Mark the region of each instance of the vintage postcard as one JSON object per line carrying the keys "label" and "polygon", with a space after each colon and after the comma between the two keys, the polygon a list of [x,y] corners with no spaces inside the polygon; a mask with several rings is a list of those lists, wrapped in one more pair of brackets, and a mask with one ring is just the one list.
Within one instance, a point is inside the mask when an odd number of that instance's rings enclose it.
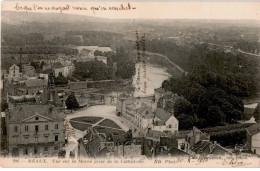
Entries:
{"label": "vintage postcard", "polygon": [[233,2],[149,1],[38,1],[1,1],[1,144],[0,167],[122,167],[260,167],[260,2]]}

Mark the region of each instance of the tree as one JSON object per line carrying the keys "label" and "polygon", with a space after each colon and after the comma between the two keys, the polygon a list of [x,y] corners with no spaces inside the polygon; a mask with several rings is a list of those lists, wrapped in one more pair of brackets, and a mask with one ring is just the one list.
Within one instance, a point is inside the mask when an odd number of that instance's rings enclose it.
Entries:
{"label": "tree", "polygon": [[67,107],[67,109],[72,109],[79,108],[79,104],[74,94],[70,94],[72,95],[69,95],[65,102],[65,103]]}
{"label": "tree", "polygon": [[192,106],[190,102],[188,100],[184,99],[179,99],[177,100],[176,101],[174,107],[174,112],[175,116],[178,116],[182,114],[191,115],[192,113]]}
{"label": "tree", "polygon": [[64,85],[68,84],[68,81],[60,72],[57,78],[56,76],[55,83],[55,84],[60,85]]}
{"label": "tree", "polygon": [[182,130],[187,130],[192,128],[195,124],[195,118],[192,116],[184,114],[182,114],[177,117],[176,118],[178,119],[179,123],[179,128]]}

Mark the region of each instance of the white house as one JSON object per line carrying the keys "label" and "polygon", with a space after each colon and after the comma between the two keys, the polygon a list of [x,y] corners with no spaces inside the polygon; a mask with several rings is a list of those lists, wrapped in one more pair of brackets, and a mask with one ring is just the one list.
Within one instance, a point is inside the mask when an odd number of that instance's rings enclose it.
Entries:
{"label": "white house", "polygon": [[20,71],[20,67],[14,64],[15,65],[12,65],[9,69],[9,73],[5,75],[5,78],[10,81],[13,79],[15,80],[18,79],[22,78],[23,75]]}
{"label": "white house", "polygon": [[246,129],[247,131],[247,145],[246,143],[248,150],[249,150],[253,152],[255,154],[256,154],[260,155],[260,123],[257,123],[251,126]]}
{"label": "white house", "polygon": [[162,131],[177,132],[179,127],[179,121],[170,113],[160,108],[157,108],[154,113],[154,119],[153,128],[151,129],[158,131]]}

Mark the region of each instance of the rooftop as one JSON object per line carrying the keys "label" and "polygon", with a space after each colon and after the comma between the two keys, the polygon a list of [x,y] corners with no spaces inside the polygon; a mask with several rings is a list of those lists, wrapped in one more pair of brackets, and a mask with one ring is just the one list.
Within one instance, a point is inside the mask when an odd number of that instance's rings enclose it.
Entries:
{"label": "rooftop", "polygon": [[55,121],[62,121],[63,119],[63,115],[62,113],[58,113],[56,109],[51,105],[37,105],[39,104],[28,105],[24,104],[26,105],[18,106],[11,115],[10,120],[10,122],[21,122],[33,116],[38,115],[48,118]]}
{"label": "rooftop", "polygon": [[63,68],[64,66],[60,63],[62,62],[54,62],[52,65],[53,69]]}
{"label": "rooftop", "polygon": [[34,96],[32,95],[23,95],[19,96],[10,96],[8,97],[10,101],[16,103],[31,102],[35,102],[36,101]]}
{"label": "rooftop", "polygon": [[233,153],[216,143],[213,143],[209,141],[200,141],[196,144],[195,144],[194,148],[191,150],[193,151],[197,154],[206,155],[210,154],[221,155],[225,155],[226,153],[231,154]]}
{"label": "rooftop", "polygon": [[29,79],[25,81],[26,86],[29,87],[34,87],[47,86],[48,82],[46,79]]}
{"label": "rooftop", "polygon": [[248,133],[250,133],[250,135],[254,135],[260,132],[260,123],[257,123],[247,128]]}
{"label": "rooftop", "polygon": [[161,108],[157,108],[154,113],[156,114],[154,115],[162,121],[160,122],[164,122],[165,123],[172,115],[176,120],[177,121],[178,121],[172,114],[168,112]]}

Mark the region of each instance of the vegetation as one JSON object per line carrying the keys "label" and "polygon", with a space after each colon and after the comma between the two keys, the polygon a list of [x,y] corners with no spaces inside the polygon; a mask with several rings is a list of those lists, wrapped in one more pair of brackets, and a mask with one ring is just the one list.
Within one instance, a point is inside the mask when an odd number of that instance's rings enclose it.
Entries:
{"label": "vegetation", "polygon": [[85,62],[77,62],[75,65],[75,70],[73,73],[73,77],[80,80],[85,80],[90,78],[94,80],[95,81],[101,80],[105,80],[112,79],[112,75],[111,68],[107,66],[106,65],[106,64],[101,61],[99,61],[95,59],[96,60]]}
{"label": "vegetation", "polygon": [[259,54],[260,50],[260,43],[258,42],[251,42],[245,41],[241,41],[237,43],[234,45],[234,48],[243,50],[244,51],[253,53],[258,52]]}
{"label": "vegetation", "polygon": [[[250,123],[246,124],[233,124],[224,126],[220,126],[209,128],[205,128],[200,131],[205,132],[210,135],[210,139],[213,141],[217,141],[219,143],[223,146],[233,146],[241,144],[244,144],[246,140],[246,130],[244,130],[252,125],[253,124]],[[228,140],[228,141],[225,140],[229,139]]]}
{"label": "vegetation", "polygon": [[248,123],[242,124],[238,123],[240,124],[234,124],[223,126],[219,126],[208,128],[201,129],[202,132],[205,132],[211,135],[212,133],[221,132],[225,132],[229,130],[232,130],[245,129],[253,125],[252,123]]}
{"label": "vegetation", "polygon": [[85,131],[86,130],[90,127],[92,127],[92,125],[91,124],[83,123],[79,123],[71,120],[70,123],[72,127],[81,131]]}
{"label": "vegetation", "polygon": [[93,124],[94,124],[103,119],[102,117],[94,117],[90,116],[88,117],[79,117],[71,119],[73,121],[79,121],[88,123]]}
{"label": "vegetation", "polygon": [[58,77],[55,78],[55,84],[58,85],[67,85],[68,84],[68,80],[60,73],[59,73]]}
{"label": "vegetation", "polygon": [[[126,52],[123,48],[117,48],[116,53],[112,52],[107,52],[95,51],[95,55],[102,56],[106,56],[108,60],[107,65],[101,61],[99,61],[96,59],[92,61],[84,62],[79,62],[75,64],[75,71],[73,72],[73,76],[77,79],[81,80],[92,79],[95,81],[101,80],[105,80],[114,79],[115,75],[118,78],[127,79],[132,78],[135,73],[135,64],[132,59],[130,53]],[[113,62],[117,62],[117,69],[115,73],[113,66]]]}
{"label": "vegetation", "polygon": [[242,98],[249,97],[255,94],[257,89],[257,85],[255,79],[255,61],[243,56],[214,51],[210,51],[203,45],[197,50],[196,54],[190,56],[190,62],[193,63],[191,71],[188,75],[183,76],[180,78],[172,78],[168,81],[163,82],[162,87],[168,90],[183,96],[187,101],[183,101],[177,102],[175,109],[177,117],[184,124],[183,129],[191,128],[193,124],[201,128],[235,123],[243,117],[243,112],[244,108]]}
{"label": "vegetation", "polygon": [[101,126],[111,127],[112,128],[121,129],[116,123],[108,119],[105,119],[105,120],[98,124]]}
{"label": "vegetation", "polygon": [[[46,45],[33,45],[29,46],[26,46],[26,47],[22,49],[22,53],[25,54],[52,54],[63,53],[66,55],[74,55],[78,54],[78,50],[76,49],[71,48],[64,46]],[[20,47],[18,46],[9,46],[7,47],[3,47],[3,54],[19,54],[20,52]]]}
{"label": "vegetation", "polygon": [[65,102],[65,103],[67,107],[67,109],[72,109],[79,108],[79,104],[74,94],[70,94],[72,95],[69,95]]}
{"label": "vegetation", "polygon": [[226,146],[233,146],[243,144],[246,142],[246,130],[242,129],[238,129],[240,130],[234,130],[228,131],[228,130],[224,132],[220,132],[212,134],[210,137],[212,141],[216,141],[221,144],[219,145]]}

